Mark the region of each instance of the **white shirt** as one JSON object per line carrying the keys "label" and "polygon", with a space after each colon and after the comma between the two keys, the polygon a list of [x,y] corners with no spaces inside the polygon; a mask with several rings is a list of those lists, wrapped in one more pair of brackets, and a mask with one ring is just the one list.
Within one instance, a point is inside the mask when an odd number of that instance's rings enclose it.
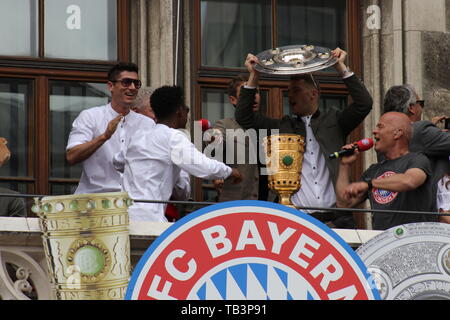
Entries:
{"label": "white shirt", "polygon": [[[305,144],[305,152],[303,158],[301,177],[301,188],[296,194],[292,195],[291,200],[295,206],[308,207],[319,207],[330,208],[336,205],[336,196],[333,184],[331,179],[329,170],[327,166],[319,144],[316,139],[310,126],[311,116],[306,116],[301,118],[305,124],[307,140]],[[344,79],[349,78],[355,74],[347,68],[342,77]],[[310,213],[319,211],[317,210],[301,210]],[[255,87],[244,85],[245,88],[254,89]]]}
{"label": "white shirt", "polygon": [[[326,164],[324,156],[320,150],[320,146],[313,133],[310,122],[312,116],[308,116],[300,118],[305,123],[306,133],[305,151],[303,157],[301,176],[301,187],[299,191],[291,197],[291,201],[295,206],[310,207],[324,207],[329,208],[335,205],[336,201],[336,197],[334,187],[331,179],[329,170]],[[307,212],[315,212],[319,210],[301,210]]]}
{"label": "white shirt", "polygon": [[449,188],[448,190],[445,185],[447,184],[450,179],[450,177],[449,176],[445,176],[438,182],[437,199],[437,209],[443,211],[450,211],[450,185]]}
{"label": "white shirt", "polygon": [[[196,149],[183,133],[175,129],[170,128],[162,124],[157,124],[154,129],[146,131],[140,131],[131,139],[125,153],[124,162],[123,187],[133,199],[166,201],[170,199],[175,187],[175,195],[186,198],[190,191],[189,174],[205,179],[226,179],[231,173],[232,169],[224,164],[215,160],[210,159]],[[136,202],[128,210],[131,219],[144,221],[167,221],[164,215],[166,204]]]}
{"label": "white shirt", "polygon": [[[108,140],[87,159],[82,163],[83,169],[79,184],[75,193],[89,193],[112,192],[121,191],[121,174],[114,167],[112,163],[113,155],[119,152],[126,144],[129,135],[133,135],[138,128],[145,128],[155,126],[155,122],[150,118],[134,112],[130,111],[119,124],[116,130],[109,140]],[[90,141],[99,136],[105,132],[110,121],[120,115],[109,105],[90,108],[82,111],[74,121],[70,133],[66,150],[68,150],[76,146]]]}

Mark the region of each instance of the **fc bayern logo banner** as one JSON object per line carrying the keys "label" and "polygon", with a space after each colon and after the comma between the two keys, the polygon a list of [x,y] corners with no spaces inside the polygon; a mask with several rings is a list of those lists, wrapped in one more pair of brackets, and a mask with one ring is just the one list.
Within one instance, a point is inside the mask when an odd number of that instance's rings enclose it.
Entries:
{"label": "fc bayern logo banner", "polygon": [[356,300],[379,299],[378,291],[371,283],[369,274],[360,258],[349,245],[332,230],[317,220],[308,215],[291,208],[274,203],[255,201],[232,201],[207,207],[190,214],[175,223],[156,239],[141,258],[133,273],[125,299],[200,300],[318,300],[339,299]]}

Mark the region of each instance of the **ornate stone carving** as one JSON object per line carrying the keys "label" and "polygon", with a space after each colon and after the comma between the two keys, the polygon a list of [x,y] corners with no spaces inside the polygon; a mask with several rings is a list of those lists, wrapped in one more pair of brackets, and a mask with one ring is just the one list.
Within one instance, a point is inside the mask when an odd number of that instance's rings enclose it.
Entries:
{"label": "ornate stone carving", "polygon": [[33,257],[24,252],[14,248],[0,247],[0,299],[7,300],[25,300],[36,299],[45,300],[51,298],[50,284],[48,280],[46,272]]}
{"label": "ornate stone carving", "polygon": [[409,300],[442,299],[450,300],[450,259],[450,225],[442,223],[411,223],[389,229],[359,247],[357,251],[371,274],[382,298],[386,300]]}

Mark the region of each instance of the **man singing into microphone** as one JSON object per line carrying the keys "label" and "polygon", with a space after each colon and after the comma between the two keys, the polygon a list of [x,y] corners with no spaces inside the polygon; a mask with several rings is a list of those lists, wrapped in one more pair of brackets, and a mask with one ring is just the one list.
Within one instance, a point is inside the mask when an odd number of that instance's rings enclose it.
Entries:
{"label": "man singing into microphone", "polygon": [[[344,208],[354,207],[369,198],[372,209],[383,210],[393,210],[393,213],[377,213],[373,215],[373,230],[384,230],[402,224],[417,222],[437,221],[436,216],[430,215],[395,213],[395,211],[432,211],[433,206],[430,182],[431,167],[428,158],[422,154],[409,151],[409,144],[412,134],[412,127],[408,118],[405,114],[394,112],[388,112],[381,117],[373,133],[375,140],[375,150],[383,155],[386,160],[371,166],[363,174],[360,182],[350,183],[349,179],[350,167],[355,161],[359,153],[357,148],[351,155],[345,156],[341,159],[338,178],[336,186],[337,196],[337,206]],[[343,149],[351,149],[353,145],[346,145]]]}
{"label": "man singing into microphone", "polygon": [[350,155],[354,153],[355,149],[358,149],[358,151],[365,151],[371,149],[373,146],[373,139],[367,138],[358,141],[354,143],[350,149],[344,149],[338,152],[335,152],[329,155],[329,159],[335,159],[340,158],[344,156]]}

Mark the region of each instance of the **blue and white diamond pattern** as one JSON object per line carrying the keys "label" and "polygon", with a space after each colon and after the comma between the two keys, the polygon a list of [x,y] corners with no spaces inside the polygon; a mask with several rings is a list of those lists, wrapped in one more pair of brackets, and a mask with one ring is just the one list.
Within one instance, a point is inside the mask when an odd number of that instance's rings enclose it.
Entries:
{"label": "blue and white diamond pattern", "polygon": [[296,272],[282,265],[274,266],[264,263],[243,263],[226,267],[207,278],[201,283],[193,288],[200,288],[191,293],[188,299],[213,300],[314,300],[319,298],[309,283]]}

